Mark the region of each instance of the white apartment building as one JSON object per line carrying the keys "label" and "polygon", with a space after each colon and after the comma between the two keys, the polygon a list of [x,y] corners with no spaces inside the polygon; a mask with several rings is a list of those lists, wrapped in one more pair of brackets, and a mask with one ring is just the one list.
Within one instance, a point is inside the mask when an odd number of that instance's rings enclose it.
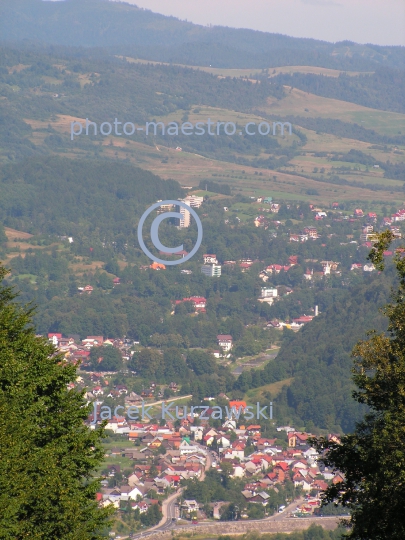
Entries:
{"label": "white apartment building", "polygon": [[202,273],[210,277],[220,277],[221,275],[221,267],[220,265],[212,264],[205,264],[207,265],[202,265],[201,270]]}
{"label": "white apartment building", "polygon": [[[187,209],[182,206],[177,206],[176,211],[180,213],[182,217],[180,219],[176,220],[177,222],[177,226],[180,228],[188,228],[190,225],[190,213]],[[181,202],[184,202],[187,206],[191,206],[190,201],[185,199]]]}

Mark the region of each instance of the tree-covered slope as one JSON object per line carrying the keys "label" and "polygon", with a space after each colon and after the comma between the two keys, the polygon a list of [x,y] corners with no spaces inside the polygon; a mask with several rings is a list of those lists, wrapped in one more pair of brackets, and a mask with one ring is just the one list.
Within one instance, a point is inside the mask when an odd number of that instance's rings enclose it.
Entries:
{"label": "tree-covered slope", "polygon": [[172,180],[164,181],[152,173],[126,163],[85,160],[75,160],[57,157],[28,159],[18,164],[6,166],[0,171],[0,219],[10,226],[24,231],[63,235],[71,235],[87,233],[95,230],[104,235],[133,232],[135,224],[144,210],[146,203],[152,203],[159,199],[177,199],[183,195],[183,191],[177,182]]}
{"label": "tree-covered slope", "polygon": [[352,77],[342,73],[338,78],[327,77],[320,75],[298,73],[290,74],[282,74],[272,78],[280,84],[296,88],[325,97],[347,101],[372,108],[403,113],[405,112],[405,101],[402,96],[405,85],[405,73],[395,70],[380,67],[371,75],[362,75],[358,77]]}
{"label": "tree-covered slope", "polygon": [[346,432],[353,429],[355,421],[361,419],[362,413],[359,405],[353,401],[351,394],[354,388],[351,379],[351,371],[352,363],[351,352],[355,344],[366,337],[366,332],[374,329],[378,332],[384,331],[387,326],[386,319],[378,310],[389,301],[392,281],[392,269],[387,269],[386,275],[373,277],[368,284],[346,290],[336,291],[334,303],[299,332],[286,338],[276,359],[268,363],[262,372],[250,373],[246,372],[239,377],[236,386],[243,390],[253,387],[294,377],[293,383],[278,396],[275,415],[278,420],[286,421],[292,417],[296,422],[301,421],[309,430],[313,425],[330,430],[342,428]]}
{"label": "tree-covered slope", "polygon": [[14,41],[28,40],[47,43],[91,47],[113,47],[117,50],[121,47],[128,55],[130,49],[141,57],[155,60],[221,67],[268,67],[272,65],[320,65],[342,69],[354,69],[367,70],[378,64],[405,68],[405,55],[402,47],[383,47],[367,45],[359,45],[349,42],[334,44],[311,39],[296,38],[250,30],[219,27],[204,27],[154,13],[125,3],[100,0],[67,0],[63,2],[44,2],[40,0],[3,0],[0,9],[0,35],[4,41]]}

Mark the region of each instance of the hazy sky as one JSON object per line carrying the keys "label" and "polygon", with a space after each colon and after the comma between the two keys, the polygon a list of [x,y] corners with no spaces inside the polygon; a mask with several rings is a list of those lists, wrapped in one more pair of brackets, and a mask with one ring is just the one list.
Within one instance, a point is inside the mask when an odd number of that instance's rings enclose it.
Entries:
{"label": "hazy sky", "polygon": [[204,25],[208,24],[249,28],[269,32],[275,32],[297,37],[310,37],[334,42],[336,41],[349,40],[361,43],[371,43],[385,45],[405,45],[405,0],[126,0],[126,2],[167,15],[173,15],[181,19]]}

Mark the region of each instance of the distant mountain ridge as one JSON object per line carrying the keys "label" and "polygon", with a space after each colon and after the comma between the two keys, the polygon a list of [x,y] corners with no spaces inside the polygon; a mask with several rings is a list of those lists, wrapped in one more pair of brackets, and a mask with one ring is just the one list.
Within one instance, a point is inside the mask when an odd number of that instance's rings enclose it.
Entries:
{"label": "distant mountain ridge", "polygon": [[66,0],[62,2],[45,2],[41,0],[2,0],[0,8],[0,35],[3,42],[20,42],[24,40],[51,44],[84,47],[105,47],[114,52],[160,61],[199,65],[212,65],[216,67],[253,68],[263,68],[285,65],[315,65],[345,70],[373,70],[378,64],[405,70],[405,47],[383,47],[375,45],[361,45],[346,41],[334,44],[313,39],[297,38],[245,29],[236,29],[224,27],[205,27],[155,13],[129,4],[104,0]]}

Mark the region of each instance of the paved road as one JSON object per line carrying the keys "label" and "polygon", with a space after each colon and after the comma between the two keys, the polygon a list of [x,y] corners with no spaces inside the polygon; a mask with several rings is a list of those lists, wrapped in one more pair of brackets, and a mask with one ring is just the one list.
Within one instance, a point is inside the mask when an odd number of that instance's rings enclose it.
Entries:
{"label": "paved road", "polygon": [[145,406],[150,407],[148,406],[153,406],[162,404],[163,403],[167,403],[177,401],[181,399],[192,397],[191,393],[190,395],[180,396],[175,397],[173,398],[156,401],[152,403],[146,403],[145,401]]}
{"label": "paved road", "polygon": [[173,525],[161,529],[149,530],[134,537],[138,539],[148,537],[162,539],[171,530],[178,533],[211,534],[218,536],[222,534],[232,534],[245,533],[250,530],[257,530],[261,532],[269,532],[273,533],[282,532],[290,533],[295,530],[300,530],[307,529],[313,522],[325,528],[331,530],[337,527],[339,517],[334,516],[320,517],[311,516],[306,518],[292,518],[284,514],[277,515],[260,520],[244,520],[228,522],[201,522],[197,525]]}
{"label": "paved road", "polygon": [[[133,537],[137,539],[153,535],[153,534],[166,532],[175,529],[182,529],[186,528],[192,530],[196,527],[190,524],[179,524],[171,519],[176,516],[176,511],[175,504],[177,499],[181,494],[181,489],[180,491],[168,498],[163,504],[162,513],[163,511],[163,517],[160,523],[154,527]],[[273,521],[277,522],[281,521],[285,521],[287,515],[303,502],[304,497],[293,502],[287,506],[283,513],[279,513],[260,520],[245,520],[237,522],[233,522],[233,524],[238,523],[247,525],[252,524],[257,525],[264,522]],[[218,522],[202,522],[198,525],[206,527],[214,527],[218,525]],[[210,452],[208,452],[209,459],[212,460],[212,456]],[[211,465],[211,461],[208,467],[208,469]]]}

